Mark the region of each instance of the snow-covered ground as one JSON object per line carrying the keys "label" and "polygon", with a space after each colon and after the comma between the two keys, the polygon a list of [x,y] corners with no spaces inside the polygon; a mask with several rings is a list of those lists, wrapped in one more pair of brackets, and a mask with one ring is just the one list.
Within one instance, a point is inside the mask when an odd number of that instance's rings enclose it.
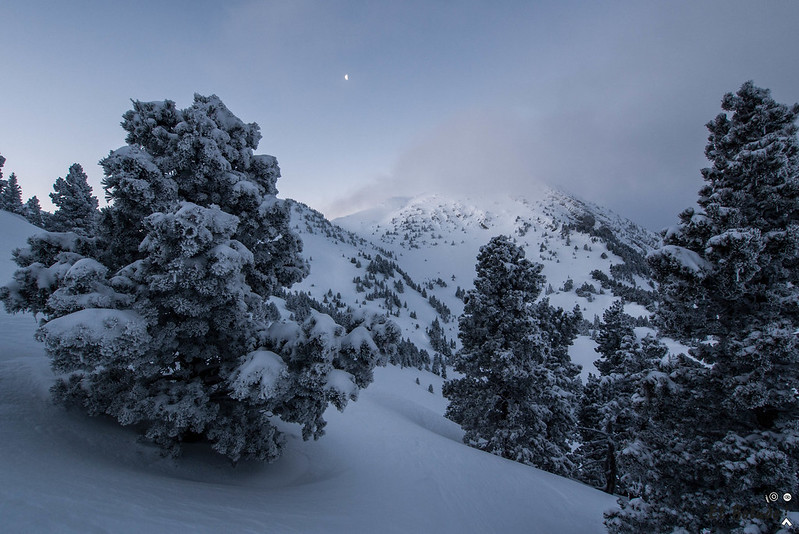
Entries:
{"label": "snow-covered ground", "polygon": [[[587,321],[599,317],[618,298],[609,291],[590,295],[590,299],[576,295],[575,289],[586,283],[598,289],[602,286],[590,276],[594,269],[609,272],[610,266],[624,262],[601,241],[574,230],[566,238],[562,232],[563,224],[573,224],[583,213],[590,213],[624,242],[643,254],[659,244],[656,235],[605,209],[543,186],[535,196],[526,199],[500,194],[474,198],[426,194],[411,198],[393,198],[374,208],[337,219],[333,223],[393,252],[398,264],[420,283],[441,278],[448,286],[435,285],[426,290],[448,306],[456,317],[463,312],[463,302],[455,296],[456,288],[472,289],[475,275],[475,263],[480,248],[493,236],[500,234],[512,236],[525,250],[528,260],[542,264],[547,286],[551,286],[552,292],[546,296],[554,306],[569,310],[578,305]],[[406,291],[408,307],[417,313],[419,321],[408,321],[402,314],[393,320],[403,328],[403,335],[409,337],[421,347],[425,347],[424,329],[435,317],[435,312],[417,299],[413,292]],[[328,267],[338,252],[329,253],[324,261],[316,262],[331,245],[316,240],[299,226],[307,251],[314,250],[310,276],[301,287],[315,294],[310,284],[317,279],[313,268],[321,264],[327,278],[337,270]],[[584,382],[590,373],[599,375],[593,363],[599,356],[594,350],[596,343],[587,336],[579,336],[569,350],[572,360],[583,367],[581,375]],[[626,302],[625,311],[634,317],[651,315],[645,307],[634,302]],[[449,339],[457,339],[457,320],[442,325]],[[669,341],[672,352],[686,351],[686,347]],[[567,279],[572,279],[574,289],[564,292],[563,287]],[[649,281],[636,276],[638,285],[647,289]],[[413,324],[421,324],[422,329],[413,337]],[[355,294],[344,297],[358,298]]]}
{"label": "snow-covered ground", "polygon": [[[504,234],[512,237],[525,249],[528,260],[543,264],[543,273],[553,292],[547,295],[552,305],[570,310],[579,305],[586,319],[601,318],[603,311],[618,299],[609,292],[591,295],[590,299],[577,296],[574,291],[586,282],[599,290],[600,284],[590,276],[594,269],[609,272],[610,266],[623,263],[622,259],[608,249],[603,242],[584,233],[574,231],[566,238],[562,232],[564,224],[573,224],[583,213],[591,213],[598,223],[610,228],[624,242],[644,254],[659,244],[657,236],[598,206],[588,204],[555,190],[542,188],[536,198],[523,199],[501,194],[476,198],[426,194],[411,198],[392,198],[381,206],[334,220],[334,224],[353,232],[393,252],[399,264],[416,280],[425,281],[440,278],[449,286],[434,288],[431,293],[450,307],[456,316],[462,312],[462,303],[453,297],[457,286],[471,290],[475,273],[475,264],[479,249],[495,235]],[[624,310],[634,317],[651,314],[642,306],[628,301]],[[570,291],[561,290],[568,278],[572,280],[574,289]],[[456,337],[454,322],[449,335]],[[639,279],[645,288],[646,281]]]}
{"label": "snow-covered ground", "polygon": [[[345,412],[327,411],[327,435],[317,442],[304,442],[293,432],[284,456],[274,464],[240,463],[235,467],[200,445],[188,446],[182,459],[163,459],[154,447],[137,441],[136,433],[106,420],[89,417],[50,403],[48,389],[54,379],[41,345],[34,341],[35,321],[30,315],[10,316],[0,309],[0,532],[49,532],[299,532],[422,532],[493,533],[533,532],[558,534],[604,532],[601,513],[614,505],[614,499],[588,486],[469,448],[460,442],[461,430],[442,416],[447,402],[440,395],[442,380],[429,373],[392,367],[377,369],[374,382]],[[8,281],[13,270],[9,252],[35,230],[21,218],[0,211],[0,280]]]}

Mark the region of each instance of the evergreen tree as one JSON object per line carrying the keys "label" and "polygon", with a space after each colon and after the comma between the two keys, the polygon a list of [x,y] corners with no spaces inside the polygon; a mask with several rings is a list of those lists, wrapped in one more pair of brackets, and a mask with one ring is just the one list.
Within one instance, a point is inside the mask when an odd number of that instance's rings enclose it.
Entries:
{"label": "evergreen tree", "polygon": [[603,356],[593,363],[602,376],[607,376],[619,367],[617,353],[621,348],[624,340],[635,336],[633,328],[633,318],[624,312],[624,303],[622,299],[613,302],[609,308],[604,311],[602,321],[598,326],[598,333],[596,337],[597,345],[595,351]]}
{"label": "evergreen tree", "polygon": [[21,215],[25,214],[24,206],[22,200],[22,191],[16,176],[13,172],[9,177],[0,193],[0,208],[9,212]]}
{"label": "evergreen tree", "polygon": [[634,320],[623,311],[623,301],[616,301],[604,313],[597,337],[598,346],[595,350],[602,356],[593,363],[600,373],[599,377],[590,374],[584,389],[578,414],[582,443],[575,453],[578,466],[577,477],[609,493],[628,493],[632,482],[627,475],[627,460],[623,453],[635,435],[636,430],[633,397],[637,391],[639,384],[668,351],[662,343],[649,336],[639,343],[632,326]]}
{"label": "evergreen tree", "polygon": [[99,215],[98,206],[98,199],[92,195],[92,189],[88,182],[88,178],[80,165],[76,163],[71,166],[65,178],[57,178],[53,186],[54,192],[49,195],[57,209],[49,219],[49,230],[58,232],[69,231],[75,231],[87,235],[95,234]]}
{"label": "evergreen tree", "polygon": [[[125,425],[135,425],[167,452],[177,453],[183,440],[200,438],[234,461],[243,458],[273,460],[279,455],[284,440],[275,419],[301,425],[304,439],[324,434],[323,414],[329,403],[341,409],[372,381],[372,369],[380,360],[380,352],[394,354],[400,331],[382,316],[366,316],[344,328],[329,316],[310,309],[301,322],[282,317],[269,297],[307,274],[299,237],[290,230],[288,204],[276,198],[279,169],[273,156],[253,155],[261,134],[256,124],[244,124],[216,97],[196,96],[193,106],[180,110],[171,102],[136,102],[123,119],[128,145],[110,153],[101,163],[105,173],[104,186],[111,205],[105,209],[93,235],[90,223],[67,232],[44,232],[29,239],[29,246],[14,252],[19,267],[12,283],[0,290],[7,311],[30,311],[42,315],[37,337],[43,341],[59,377],[52,391],[57,401],[80,405],[91,414],[107,414]],[[69,178],[56,188],[62,211],[91,214],[86,202],[72,203],[71,186],[84,183],[79,166],[72,166]],[[88,199],[88,189],[77,187],[83,200]]]}
{"label": "evergreen tree", "polygon": [[799,144],[795,122],[799,105],[789,107],[775,102],[768,91],[746,82],[736,94],[728,93],[722,101],[723,112],[707,125],[710,133],[705,153],[713,166],[702,170],[705,183],[698,196],[699,212],[689,208],[680,215],[680,224],[664,234],[664,246],[649,260],[660,286],[662,303],[657,317],[664,333],[696,343],[690,356],[665,361],[643,383],[636,406],[641,428],[629,454],[640,487],[639,498],[621,502],[621,510],[609,515],[606,522],[612,532],[677,531],[770,532],[774,525],[764,519],[764,493],[797,488],[799,467],[799,344],[799,181]]}
{"label": "evergreen tree", "polygon": [[30,223],[43,228],[45,218],[38,199],[35,195],[29,199],[25,205],[25,216]]}
{"label": "evergreen tree", "polygon": [[517,461],[562,474],[570,473],[572,465],[568,457],[569,445],[575,428],[574,403],[579,384],[576,378],[580,369],[571,363],[566,349],[574,339],[579,316],[551,307],[547,300],[535,303],[543,285],[542,266],[524,259],[524,251],[504,236],[497,236],[481,248],[476,269],[475,289],[469,292],[460,324],[461,349],[453,358],[452,365],[463,377],[446,382],[443,393],[450,401],[445,415],[465,429],[464,441],[471,446]]}

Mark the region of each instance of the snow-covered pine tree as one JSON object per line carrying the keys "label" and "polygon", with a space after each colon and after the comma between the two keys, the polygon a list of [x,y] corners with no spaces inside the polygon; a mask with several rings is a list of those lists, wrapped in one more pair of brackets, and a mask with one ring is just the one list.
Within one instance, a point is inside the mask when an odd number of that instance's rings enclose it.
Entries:
{"label": "snow-covered pine tree", "polygon": [[604,312],[596,337],[597,346],[594,350],[602,356],[593,363],[602,376],[607,376],[620,368],[621,356],[617,353],[621,348],[625,339],[634,338],[633,318],[624,312],[624,300],[616,300]]}
{"label": "snow-covered pine tree", "polygon": [[578,478],[610,493],[628,493],[631,483],[626,475],[628,461],[623,453],[634,438],[637,429],[632,399],[644,377],[655,368],[656,364],[667,352],[666,346],[649,335],[641,343],[637,340],[633,327],[633,319],[623,311],[623,302],[619,300],[613,303],[604,313],[597,337],[597,352],[602,356],[593,363],[600,373],[599,378],[591,373],[583,390],[578,417],[582,442],[574,454],[578,466],[576,472]]}
{"label": "snow-covered pine tree", "polygon": [[580,444],[573,454],[575,467],[574,477],[584,482],[609,493],[615,492],[614,486],[617,481],[617,452],[616,443],[604,428],[603,424],[604,414],[601,408],[607,404],[608,396],[604,383],[595,375],[591,373],[583,387],[580,398],[580,404],[577,410],[577,418],[579,426]]}
{"label": "snow-covered pine tree", "polygon": [[91,187],[88,183],[88,178],[80,165],[76,163],[71,165],[65,178],[58,177],[53,186],[54,192],[49,194],[53,203],[57,208],[48,221],[48,230],[58,232],[73,231],[85,235],[92,235],[96,233],[96,228],[99,216],[97,197],[93,196]]}
{"label": "snow-covered pine tree", "polygon": [[45,218],[44,214],[37,196],[33,195],[25,204],[25,216],[28,221],[38,227],[43,227]]}
{"label": "snow-covered pine tree", "polygon": [[[578,416],[581,438],[581,444],[574,454],[577,465],[576,474],[579,479],[612,494],[616,492],[618,480],[618,463],[617,454],[621,445],[617,436],[619,429],[627,432],[628,428],[620,429],[616,418],[618,411],[620,398],[616,398],[619,392],[613,376],[625,354],[621,353],[623,344],[628,349],[635,341],[635,336],[632,326],[632,318],[625,314],[623,308],[623,301],[617,300],[605,311],[596,336],[597,346],[594,350],[602,356],[593,363],[601,375],[590,374],[583,389]],[[626,392],[628,397],[628,405],[630,392]]]}
{"label": "snow-covered pine tree", "polygon": [[21,215],[25,214],[24,206],[22,200],[22,191],[15,173],[12,172],[8,179],[5,182],[4,186],[0,192],[0,209]]}
{"label": "snow-covered pine tree", "polygon": [[32,311],[43,316],[37,336],[44,344],[60,377],[53,389],[56,400],[81,405],[91,414],[108,414],[124,425],[134,424],[167,451],[178,452],[182,440],[200,438],[231,459],[251,458],[273,460],[278,456],[284,439],[274,418],[301,425],[304,438],[323,435],[323,412],[330,403],[340,409],[371,381],[380,350],[395,351],[400,331],[383,317],[362,317],[345,328],[313,309],[302,323],[288,320],[284,302],[277,298],[285,313],[267,299],[275,292],[302,278],[307,273],[299,238],[290,230],[288,205],[275,197],[279,171],[275,157],[253,154],[261,135],[257,124],[244,124],[215,96],[196,96],[193,106],[180,110],[171,102],[133,102],[133,109],[123,116],[128,145],[114,151],[101,162],[105,173],[104,186],[110,203],[98,223],[96,236],[75,232],[45,232],[29,239],[29,246],[14,253],[19,268],[12,282],[0,292],[8,311]]}
{"label": "snow-covered pine tree", "polygon": [[796,122],[799,105],[789,107],[775,102],[768,91],[746,82],[736,94],[728,93],[722,101],[723,112],[707,125],[710,134],[705,153],[713,165],[701,171],[706,184],[699,192],[699,211],[690,208],[681,213],[679,225],[664,234],[664,246],[649,260],[660,286],[662,303],[658,315],[663,332],[696,343],[690,357],[675,358],[648,376],[637,398],[637,412],[643,427],[630,450],[636,477],[641,483],[639,497],[624,503],[605,520],[611,532],[677,531],[770,532],[775,526],[768,520],[763,496],[770,491],[797,491],[799,466],[799,291],[799,149]]}
{"label": "snow-covered pine tree", "polygon": [[548,300],[535,303],[545,281],[541,273],[542,265],[530,263],[524,256],[524,251],[504,236],[497,236],[481,249],[477,259],[475,289],[470,291],[459,323],[462,348],[452,359],[452,366],[464,376],[445,383],[443,393],[450,401],[445,415],[463,427],[465,443],[500,456],[562,474],[570,473],[569,445],[576,426],[574,406],[579,385],[577,378],[580,369],[570,361],[567,349],[575,337],[579,316],[550,306]]}
{"label": "snow-covered pine tree", "polygon": [[[19,267],[13,274],[13,281],[0,289],[0,296],[8,313],[29,312],[41,316],[41,321],[47,321],[61,316],[66,313],[61,305],[50,298],[61,288],[69,284],[71,294],[96,293],[96,295],[113,294],[104,277],[93,279],[91,284],[84,283],[81,276],[76,278],[70,272],[71,267],[76,263],[93,255],[95,240],[70,232],[64,233],[42,232],[29,237],[27,246],[13,251],[13,259]],[[91,297],[84,305],[88,307],[98,307]],[[68,275],[74,279],[75,283],[68,282]],[[100,307],[112,307],[107,302]]]}

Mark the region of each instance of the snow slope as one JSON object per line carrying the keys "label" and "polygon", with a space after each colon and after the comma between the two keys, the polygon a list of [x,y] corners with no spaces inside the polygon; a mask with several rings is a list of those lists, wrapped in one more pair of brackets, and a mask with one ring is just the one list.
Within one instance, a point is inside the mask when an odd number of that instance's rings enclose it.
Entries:
{"label": "snow slope", "polygon": [[[590,275],[596,269],[610,275],[612,266],[625,265],[625,259],[614,253],[603,238],[574,229],[564,234],[564,226],[578,227],[587,213],[595,220],[594,233],[601,236],[610,233],[636,253],[639,260],[659,244],[658,236],[608,210],[555,190],[542,187],[535,198],[520,198],[500,194],[478,198],[447,196],[439,194],[392,198],[373,208],[330,222],[320,213],[301,203],[290,200],[292,227],[303,239],[305,256],[310,263],[310,275],[291,289],[306,293],[321,303],[332,292],[338,302],[356,309],[364,308],[377,313],[392,312],[391,319],[402,329],[402,336],[433,356],[426,330],[435,319],[439,320],[448,340],[459,346],[457,318],[463,311],[463,302],[455,295],[459,287],[465,290],[473,288],[476,258],[480,248],[493,236],[501,233],[512,236],[526,251],[528,259],[544,264],[543,272],[552,291],[547,296],[553,305],[569,310],[578,305],[587,321],[601,318],[604,311],[617,298]],[[371,289],[357,289],[353,280],[366,278],[370,260],[378,255],[396,264],[418,286],[425,287],[426,297],[406,283],[404,292],[396,294],[404,306],[390,309],[381,298],[370,300],[366,296]],[[583,381],[590,373],[599,374],[594,365],[596,344],[588,335],[580,335],[569,350],[572,360],[581,366]],[[650,315],[645,307],[628,299],[624,310],[634,317]],[[428,303],[428,296],[433,296],[448,307],[451,312],[449,321]],[[392,291],[398,281],[406,280],[398,271],[391,276],[377,275]],[[635,275],[637,287],[650,291],[650,279]],[[597,293],[578,295],[578,288],[587,283],[596,288]],[[572,279],[573,289],[566,291],[563,284]],[[676,351],[687,349],[672,343]],[[620,280],[623,285],[630,286],[630,281]]]}
{"label": "snow slope", "polygon": [[[586,320],[601,319],[604,311],[618,298],[609,291],[600,291],[600,284],[590,276],[595,269],[609,274],[611,266],[624,264],[625,260],[613,252],[602,238],[575,230],[564,232],[564,226],[576,227],[587,213],[595,220],[594,228],[612,233],[618,240],[639,255],[641,259],[660,243],[657,236],[610,211],[556,190],[541,186],[533,198],[522,198],[501,194],[483,196],[479,198],[436,194],[392,198],[375,208],[337,219],[333,223],[371,242],[389,252],[409,275],[420,282],[442,279],[447,285],[433,284],[427,291],[447,305],[456,317],[462,313],[464,303],[454,295],[458,287],[468,290],[473,287],[474,269],[479,249],[497,234],[510,235],[526,252],[527,258],[544,266],[543,272],[552,291],[546,296],[554,306],[569,310],[579,306]],[[591,373],[598,374],[593,364],[599,355],[593,350],[596,345],[587,335],[578,337],[569,352],[573,361],[582,366],[583,381]],[[651,315],[645,307],[627,299],[624,310],[634,317]],[[449,339],[457,339],[457,320],[443,325]],[[591,284],[598,292],[588,295],[577,295],[577,289],[584,284]],[[650,291],[650,279],[636,276],[635,281],[639,287]],[[572,290],[565,290],[564,285],[569,278],[573,283]],[[426,314],[422,324],[426,327],[433,319]],[[403,325],[401,316],[392,320]],[[312,264],[310,281],[315,277]]]}
{"label": "snow slope", "polygon": [[[426,372],[392,367],[377,369],[374,383],[343,413],[327,411],[327,435],[317,442],[303,442],[296,433],[290,434],[286,454],[275,464],[241,463],[234,467],[201,445],[190,445],[180,460],[163,459],[152,446],[137,441],[135,433],[103,419],[91,418],[50,403],[48,390],[53,378],[41,346],[33,340],[36,323],[30,315],[9,316],[0,310],[0,529],[4,532],[272,532],[279,533],[334,532],[582,533],[603,532],[602,511],[614,505],[613,498],[584,485],[472,449],[460,443],[461,430],[442,416],[447,401],[440,396],[441,378]],[[8,280],[11,273],[10,250],[21,245],[35,229],[19,217],[0,211],[0,279]]]}
{"label": "snow slope", "polygon": [[[428,194],[410,198],[393,198],[381,207],[337,219],[333,223],[375,242],[396,255],[398,263],[414,277],[422,280],[440,277],[453,287],[447,293],[455,291],[455,287],[471,288],[475,274],[474,267],[479,249],[495,235],[502,234],[511,236],[524,248],[529,260],[542,263],[547,281],[556,291],[548,297],[553,305],[569,309],[579,303],[589,321],[595,313],[600,316],[615,298],[609,293],[594,296],[592,301],[577,296],[572,292],[559,290],[570,277],[576,289],[585,282],[600,286],[590,275],[594,268],[608,272],[610,267],[624,262],[599,239],[573,230],[567,239],[563,234],[564,225],[573,225],[587,212],[596,220],[595,226],[606,226],[623,242],[644,255],[659,245],[659,239],[656,235],[609,211],[552,189],[542,188],[537,198],[530,199],[501,195],[474,198]],[[649,314],[642,306],[631,304],[624,309],[634,317]],[[649,280],[638,279],[645,286]]]}

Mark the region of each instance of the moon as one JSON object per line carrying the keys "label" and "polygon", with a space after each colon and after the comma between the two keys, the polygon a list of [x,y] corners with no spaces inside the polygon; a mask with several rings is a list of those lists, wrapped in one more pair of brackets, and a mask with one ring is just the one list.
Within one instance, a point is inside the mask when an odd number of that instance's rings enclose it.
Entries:
{"label": "moon", "polygon": [[347,81],[349,80],[349,78],[348,74],[345,74],[344,76],[344,80]]}

